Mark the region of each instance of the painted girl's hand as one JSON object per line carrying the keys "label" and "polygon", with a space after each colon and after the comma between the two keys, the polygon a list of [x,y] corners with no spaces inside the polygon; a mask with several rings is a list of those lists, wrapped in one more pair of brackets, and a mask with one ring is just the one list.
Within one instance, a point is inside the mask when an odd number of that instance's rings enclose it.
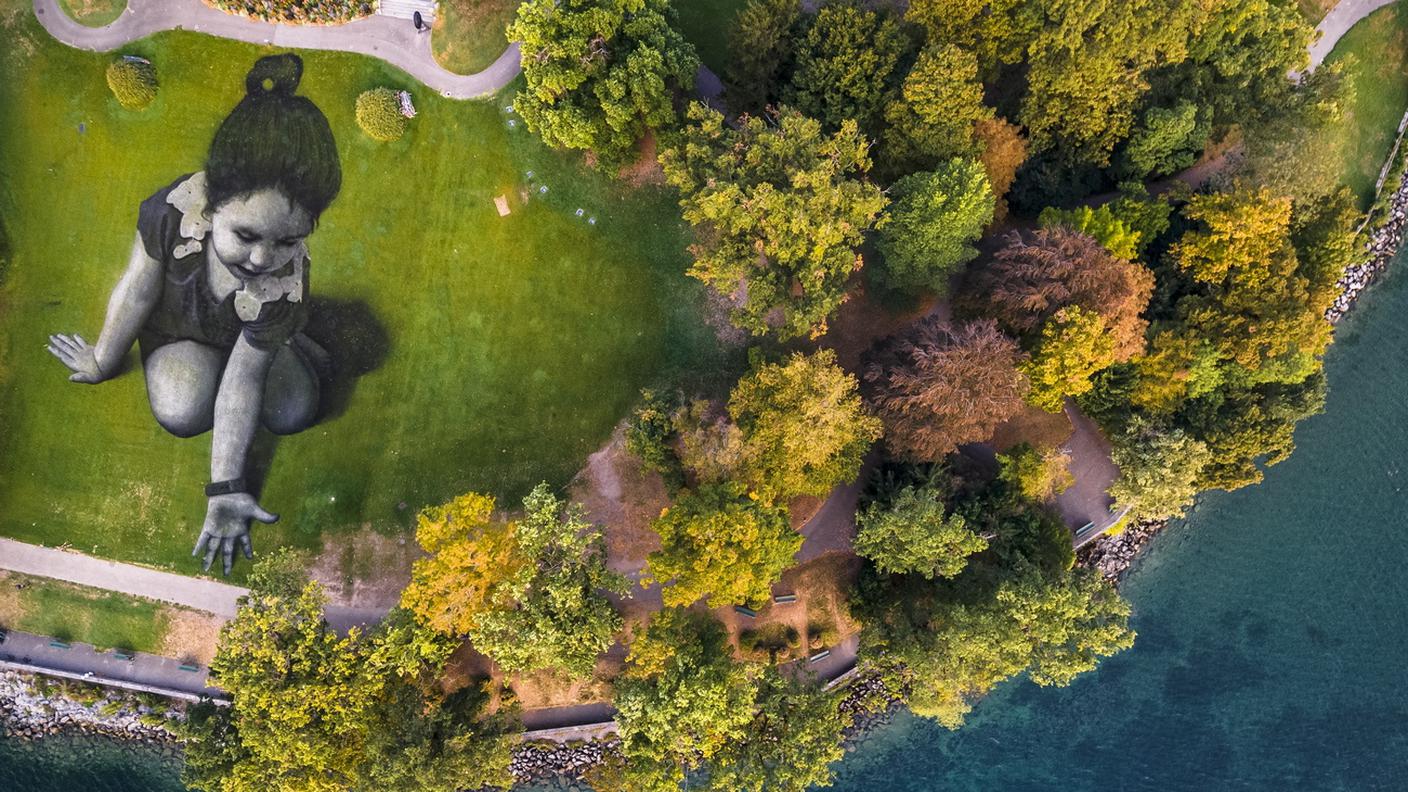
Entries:
{"label": "painted girl's hand", "polygon": [[106,379],[97,361],[95,348],[91,346],[79,335],[54,334],[50,336],[47,350],[74,372],[69,378],[70,381],[91,384],[99,383]]}
{"label": "painted girl's hand", "polygon": [[223,557],[224,574],[228,575],[231,569],[236,545],[240,548],[246,558],[252,558],[252,547],[249,530],[252,519],[269,525],[278,520],[278,516],[263,509],[249,493],[232,493],[209,497],[204,527],[192,553],[193,557],[205,551],[203,571],[208,571],[218,551]]}

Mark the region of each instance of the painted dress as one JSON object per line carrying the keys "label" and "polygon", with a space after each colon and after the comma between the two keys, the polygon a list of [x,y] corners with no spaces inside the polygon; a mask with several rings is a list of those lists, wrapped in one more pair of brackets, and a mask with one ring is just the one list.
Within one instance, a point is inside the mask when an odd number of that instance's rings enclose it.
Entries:
{"label": "painted dress", "polygon": [[136,227],[147,254],[163,265],[161,297],[138,335],[144,357],[159,346],[181,340],[190,340],[230,350],[241,335],[254,347],[267,351],[288,342],[307,322],[308,261],[306,247],[301,247],[283,269],[244,283],[240,289],[217,301],[208,282],[206,250],[211,226],[205,215],[206,195],[204,172],[185,175],[142,202]]}

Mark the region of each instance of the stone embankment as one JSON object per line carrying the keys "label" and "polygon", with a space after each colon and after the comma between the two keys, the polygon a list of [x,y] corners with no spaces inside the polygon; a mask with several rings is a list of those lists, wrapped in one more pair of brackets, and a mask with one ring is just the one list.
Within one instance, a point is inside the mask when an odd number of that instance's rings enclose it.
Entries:
{"label": "stone embankment", "polygon": [[607,739],[561,744],[550,742],[535,742],[522,744],[514,749],[509,771],[520,784],[546,782],[550,788],[563,789],[577,789],[577,782],[590,769],[609,757],[618,755],[620,743],[616,737]]}
{"label": "stone embankment", "polygon": [[1098,571],[1107,579],[1116,584],[1130,568],[1151,539],[1166,526],[1166,521],[1140,521],[1128,525],[1124,531],[1118,534],[1103,536],[1085,546],[1078,554],[1078,564]]}
{"label": "stone embankment", "polygon": [[184,718],[184,706],[177,702],[168,702],[153,696],[140,696],[109,688],[71,683],[58,683],[13,672],[0,672],[0,737],[28,740],[64,733],[77,733],[98,735],[162,747],[164,753],[173,753],[180,749],[174,729]]}
{"label": "stone embankment", "polygon": [[1326,318],[1332,323],[1337,323],[1348,311],[1362,291],[1371,284],[1385,271],[1402,244],[1405,221],[1408,216],[1408,178],[1404,180],[1388,201],[1383,220],[1368,234],[1365,244],[1366,259],[1348,267],[1339,282],[1341,294],[1327,311]]}

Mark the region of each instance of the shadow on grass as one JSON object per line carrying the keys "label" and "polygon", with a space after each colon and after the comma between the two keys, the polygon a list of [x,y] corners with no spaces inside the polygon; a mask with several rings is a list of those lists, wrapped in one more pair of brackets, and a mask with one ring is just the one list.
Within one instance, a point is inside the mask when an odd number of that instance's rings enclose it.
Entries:
{"label": "shadow on grass", "polygon": [[[318,425],[339,418],[345,411],[359,379],[383,366],[390,348],[390,338],[385,328],[365,301],[312,296],[309,301],[309,323],[304,332],[328,352],[330,375],[324,379]],[[247,456],[246,477],[256,497],[261,493],[281,438],[265,430],[256,434]]]}

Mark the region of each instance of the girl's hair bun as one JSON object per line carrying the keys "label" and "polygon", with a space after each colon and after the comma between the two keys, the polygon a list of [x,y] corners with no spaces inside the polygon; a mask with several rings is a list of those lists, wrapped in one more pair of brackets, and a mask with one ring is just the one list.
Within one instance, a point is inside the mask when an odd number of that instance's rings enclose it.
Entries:
{"label": "girl's hair bun", "polygon": [[253,97],[268,94],[292,96],[300,82],[304,64],[299,56],[289,53],[261,57],[246,75],[246,95]]}

